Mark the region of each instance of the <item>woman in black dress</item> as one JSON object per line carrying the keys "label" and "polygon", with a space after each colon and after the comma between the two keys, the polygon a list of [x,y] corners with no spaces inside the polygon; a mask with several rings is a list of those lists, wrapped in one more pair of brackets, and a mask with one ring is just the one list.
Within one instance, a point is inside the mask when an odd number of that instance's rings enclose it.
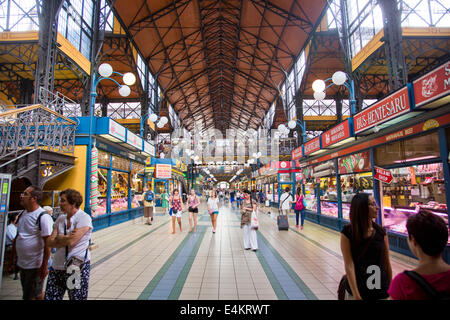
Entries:
{"label": "woman in black dress", "polygon": [[386,231],[374,221],[378,213],[378,207],[373,196],[365,193],[359,193],[354,196],[351,203],[350,214],[350,224],[344,226],[341,232],[340,242],[348,283],[346,290],[346,299],[365,300],[370,300],[385,299],[389,297],[387,291],[392,280],[392,271],[389,256],[389,245]]}

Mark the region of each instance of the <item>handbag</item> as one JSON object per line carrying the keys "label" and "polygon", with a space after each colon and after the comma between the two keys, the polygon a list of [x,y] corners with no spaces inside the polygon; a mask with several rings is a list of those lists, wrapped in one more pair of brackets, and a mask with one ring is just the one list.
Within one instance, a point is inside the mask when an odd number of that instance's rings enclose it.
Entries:
{"label": "handbag", "polygon": [[[348,279],[346,274],[344,274],[341,279],[339,283],[337,292],[338,300],[345,300],[345,291],[346,291],[351,295],[353,295],[349,284]],[[374,233],[366,244],[364,248],[359,255],[354,264],[356,264],[356,261],[360,259],[364,255],[374,238]]]}
{"label": "handbag", "polygon": [[259,226],[258,217],[258,213],[257,215],[258,208],[255,212],[255,210],[252,211],[251,218],[251,229],[258,230]]}
{"label": "handbag", "polygon": [[[68,252],[68,246],[66,246],[65,249],[65,259],[64,266],[66,270],[71,266],[77,266],[79,270],[82,270],[85,264],[89,248],[89,246],[86,250],[84,258],[79,257],[77,256],[73,256],[68,259],[67,260]],[[67,232],[67,228],[66,223],[65,221],[64,228],[64,234],[65,236]]]}

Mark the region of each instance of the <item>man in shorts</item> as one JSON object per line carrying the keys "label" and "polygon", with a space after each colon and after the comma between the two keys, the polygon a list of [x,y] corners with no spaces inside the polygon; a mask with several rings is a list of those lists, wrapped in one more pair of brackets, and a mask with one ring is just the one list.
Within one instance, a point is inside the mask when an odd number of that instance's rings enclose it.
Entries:
{"label": "man in shorts", "polygon": [[44,280],[48,274],[48,265],[51,249],[48,245],[47,240],[52,233],[53,223],[52,219],[39,204],[42,198],[42,192],[37,186],[30,186],[20,195],[20,203],[26,210],[19,216],[17,235],[14,241],[14,245],[17,255],[17,264],[20,270],[20,278],[22,286],[24,300],[43,300],[43,288]]}
{"label": "man in shorts", "polygon": [[146,225],[152,225],[153,218],[154,204],[154,195],[152,189],[151,191],[151,187],[147,187],[144,194],[144,200],[143,198],[144,208],[144,216],[146,219]]}

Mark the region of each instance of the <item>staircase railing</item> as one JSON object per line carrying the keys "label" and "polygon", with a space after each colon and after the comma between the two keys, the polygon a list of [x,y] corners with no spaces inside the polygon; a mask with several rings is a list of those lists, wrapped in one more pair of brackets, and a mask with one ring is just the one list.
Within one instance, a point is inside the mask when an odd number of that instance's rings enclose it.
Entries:
{"label": "staircase railing", "polygon": [[20,150],[29,149],[41,149],[61,153],[70,154],[74,154],[75,137],[76,129],[78,124],[76,120],[71,119],[53,110],[38,104],[6,111],[0,114],[0,159],[13,154],[17,155]]}

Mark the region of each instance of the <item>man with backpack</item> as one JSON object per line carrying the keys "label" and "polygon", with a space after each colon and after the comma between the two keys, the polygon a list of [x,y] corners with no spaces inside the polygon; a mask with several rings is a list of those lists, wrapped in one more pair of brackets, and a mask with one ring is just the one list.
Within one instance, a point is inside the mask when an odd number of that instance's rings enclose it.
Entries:
{"label": "man with backpack", "polygon": [[17,264],[19,268],[24,300],[43,300],[43,286],[44,280],[48,274],[48,263],[51,249],[48,245],[47,240],[52,233],[53,225],[53,221],[51,217],[39,204],[42,198],[42,192],[37,186],[29,186],[20,196],[20,204],[26,209],[18,216],[17,231],[17,235],[13,243],[13,249],[17,254]]}
{"label": "man with backpack", "polygon": [[144,216],[146,219],[146,225],[152,225],[153,218],[154,200],[154,194],[150,187],[147,187],[145,190],[143,202],[144,204]]}

